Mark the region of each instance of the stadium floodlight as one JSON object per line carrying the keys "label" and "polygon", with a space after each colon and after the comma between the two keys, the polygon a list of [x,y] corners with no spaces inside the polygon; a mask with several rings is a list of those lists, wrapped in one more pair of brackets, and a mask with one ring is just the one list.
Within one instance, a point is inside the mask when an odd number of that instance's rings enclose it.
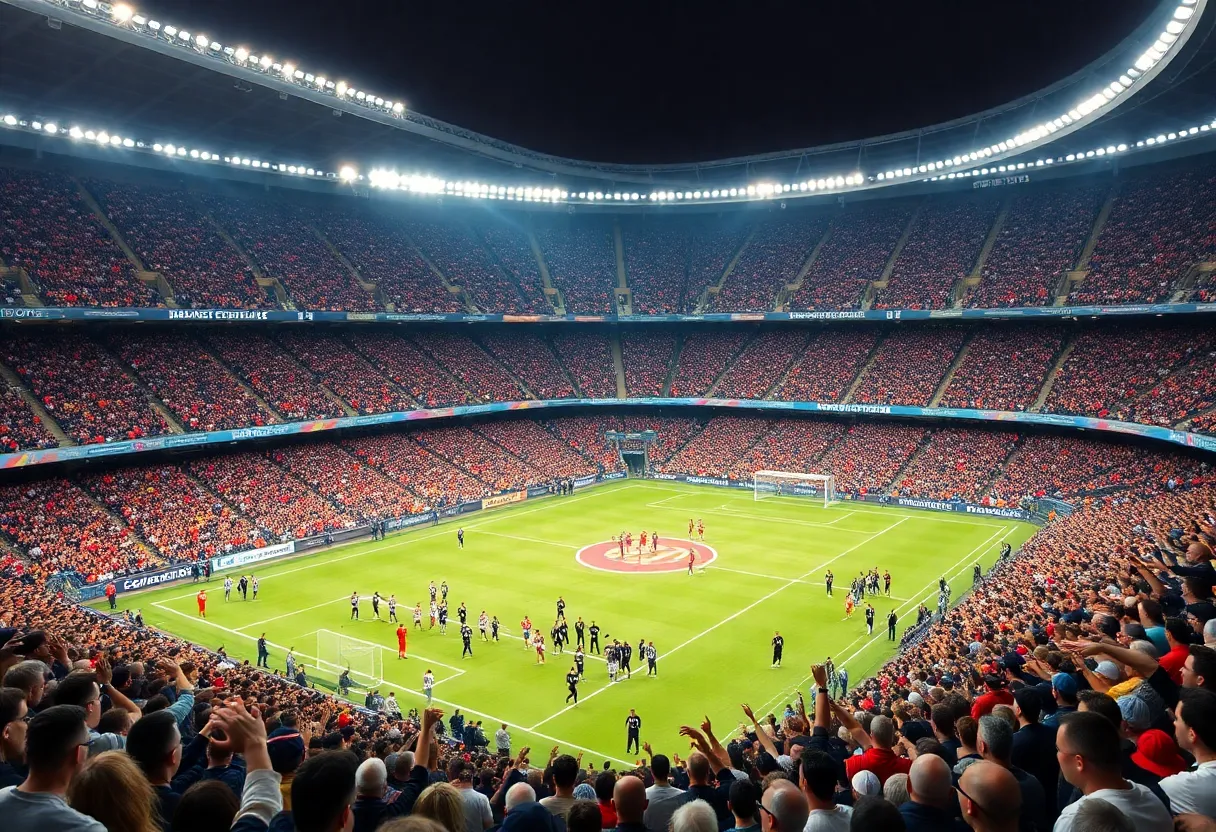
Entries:
{"label": "stadium floodlight", "polygon": [[52,122],[49,122],[44,125],[43,129],[48,133],[54,134],[58,132],[58,128],[56,124]]}
{"label": "stadium floodlight", "polygon": [[273,58],[263,55],[259,62],[260,66],[264,69],[268,69],[272,66],[273,62]]}
{"label": "stadium floodlight", "polygon": [[133,17],[133,11],[132,7],[124,3],[115,4],[111,9],[111,15],[114,20],[120,23],[126,23]]}
{"label": "stadium floodlight", "polygon": [[162,25],[157,21],[153,19],[148,21],[148,28],[154,31],[159,31]]}
{"label": "stadium floodlight", "polygon": [[404,105],[400,102],[395,102],[392,106],[392,112],[396,114],[400,114],[404,112]]}
{"label": "stadium floodlight", "polygon": [[238,47],[233,54],[233,56],[237,62],[243,63],[247,61],[249,57],[249,51],[243,47]]}
{"label": "stadium floodlight", "polygon": [[1173,17],[1179,21],[1188,21],[1194,14],[1194,9],[1187,5],[1181,5],[1174,10]]}
{"label": "stadium floodlight", "polygon": [[353,166],[347,165],[341,167],[339,171],[339,176],[342,181],[349,182],[354,180],[357,175],[357,171]]}
{"label": "stadium floodlight", "polygon": [[178,31],[177,28],[171,25],[165,25],[163,29],[163,33],[166,37],[171,39],[176,36]]}
{"label": "stadium floodlight", "polygon": [[289,80],[294,77],[295,67],[292,63],[284,63],[281,70],[283,76]]}

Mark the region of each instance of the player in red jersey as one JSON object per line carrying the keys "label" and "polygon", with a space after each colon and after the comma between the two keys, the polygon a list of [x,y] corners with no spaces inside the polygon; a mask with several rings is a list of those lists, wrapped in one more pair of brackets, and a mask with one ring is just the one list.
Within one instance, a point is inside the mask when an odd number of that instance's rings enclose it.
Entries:
{"label": "player in red jersey", "polygon": [[206,606],[207,598],[205,589],[199,591],[196,597],[198,606],[199,616],[205,619],[206,617]]}
{"label": "player in red jersey", "polygon": [[625,538],[626,550],[632,549],[633,541],[632,533],[626,533]]}
{"label": "player in red jersey", "polygon": [[647,545],[648,533],[644,530],[640,533],[639,554],[644,550]]}
{"label": "player in red jersey", "polygon": [[850,594],[847,599],[845,603],[846,619],[851,618],[854,608],[854,601],[852,595]]}
{"label": "player in red jersey", "polygon": [[521,631],[525,649],[531,646],[531,633],[532,625],[529,617],[525,616],[520,623]]}
{"label": "player in red jersey", "polygon": [[651,537],[651,544],[652,552],[657,552],[657,548],[659,537],[657,531],[653,531]]}
{"label": "player in red jersey", "polygon": [[687,567],[688,571],[687,574],[691,576],[693,573],[693,569],[696,559],[696,555],[695,550],[689,549],[689,557]]}
{"label": "player in red jersey", "polygon": [[400,624],[396,632],[398,644],[398,655],[399,659],[403,659],[407,658],[406,654],[407,648],[407,631],[404,625]]}
{"label": "player in red jersey", "polygon": [[699,538],[703,543],[704,537],[704,524],[702,520],[698,519],[697,524],[697,533]]}
{"label": "player in red jersey", "polygon": [[694,533],[694,522],[691,517],[688,524],[688,531],[689,539],[692,540]]}
{"label": "player in red jersey", "polygon": [[623,534],[617,538],[618,546],[619,544],[620,557],[623,561],[625,558],[625,540]]}

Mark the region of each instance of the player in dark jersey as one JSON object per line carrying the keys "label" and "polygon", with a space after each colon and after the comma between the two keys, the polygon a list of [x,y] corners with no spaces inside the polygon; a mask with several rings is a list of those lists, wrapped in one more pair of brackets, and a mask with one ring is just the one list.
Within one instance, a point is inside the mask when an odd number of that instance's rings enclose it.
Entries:
{"label": "player in dark jersey", "polygon": [[829,569],[825,575],[825,583],[828,597],[833,595],[833,587],[834,575],[832,571]]}
{"label": "player in dark jersey", "polygon": [[394,593],[388,600],[388,622],[398,622],[397,613],[397,601]]}
{"label": "player in dark jersey", "polygon": [[438,619],[440,632],[441,636],[446,634],[446,628],[448,620],[448,608],[446,603],[441,603],[438,609]]}
{"label": "player in dark jersey", "polygon": [[556,603],[557,618],[564,618],[564,611],[566,607],[566,603],[563,597],[559,596]]}
{"label": "player in dark jersey", "polygon": [[599,641],[600,629],[593,619],[589,626],[590,644],[590,651],[597,654],[601,653]]}
{"label": "player in dark jersey", "polygon": [[473,653],[471,647],[472,629],[467,623],[462,622],[460,629],[460,633],[463,644],[462,659],[466,656],[472,657]]}
{"label": "player in dark jersey", "polygon": [[579,678],[582,679],[584,674],[585,655],[581,644],[576,647],[574,655],[575,666],[576,666]]}
{"label": "player in dark jersey", "polygon": [[499,641],[498,633],[500,627],[500,623],[498,617],[494,616],[491,621],[491,628],[492,638],[495,642]]}
{"label": "player in dark jersey", "polygon": [[628,716],[625,722],[627,730],[627,746],[626,753],[628,754],[631,748],[637,753],[640,753],[640,741],[639,741],[641,721],[635,710],[631,708]]}
{"label": "player in dark jersey", "polygon": [[1000,548],[999,559],[1004,560],[1010,556],[1011,552],[1011,546],[1007,541],[1003,541]]}
{"label": "player in dark jersey", "polygon": [[429,588],[430,601],[433,603],[436,601],[437,595],[437,588],[433,580],[432,582],[431,580]]}
{"label": "player in dark jersey", "polygon": [[566,681],[569,693],[565,700],[568,704],[573,698],[573,702],[576,706],[578,702],[578,695],[577,686],[581,676],[581,669],[572,666],[570,670],[566,675]]}
{"label": "player in dark jersey", "polygon": [[871,604],[866,604],[865,617],[867,628],[867,634],[872,634],[875,620],[876,612],[874,608]]}
{"label": "player in dark jersey", "polygon": [[458,614],[460,622],[462,625],[466,623],[467,619],[467,607],[463,601],[458,608]]}
{"label": "player in dark jersey", "polygon": [[619,649],[621,661],[621,670],[627,673],[627,678],[631,678],[631,661],[633,649],[631,645],[627,641],[620,645]]}
{"label": "player in dark jersey", "polygon": [[464,547],[464,529],[460,527],[457,531],[458,548],[463,549]]}
{"label": "player in dark jersey", "polygon": [[784,640],[778,631],[772,639],[773,654],[772,667],[780,667],[782,659]]}
{"label": "player in dark jersey", "polygon": [[449,593],[449,588],[445,580],[441,583],[440,587],[441,599],[445,604]]}
{"label": "player in dark jersey", "polygon": [[559,622],[555,621],[555,623],[551,629],[551,638],[554,645],[555,653],[559,654],[563,652],[563,641],[562,630]]}
{"label": "player in dark jersey", "polygon": [[891,585],[892,579],[889,570],[888,570],[883,573],[884,589],[884,594],[889,598],[891,594]]}
{"label": "player in dark jersey", "polygon": [[580,615],[575,624],[576,644],[579,649],[583,648],[585,644],[585,624]]}
{"label": "player in dark jersey", "polygon": [[898,619],[895,611],[891,610],[887,618],[888,630],[888,637],[889,641],[896,641],[896,627]]}
{"label": "player in dark jersey", "polygon": [[373,593],[372,600],[372,605],[374,617],[378,620],[380,619],[379,612],[380,596],[377,590]]}
{"label": "player in dark jersey", "polygon": [[658,531],[653,531],[651,535],[651,548],[652,552],[657,552],[657,548],[659,540]]}
{"label": "player in dark jersey", "polygon": [[982,569],[980,564],[976,563],[973,568],[973,584],[977,584],[981,581],[982,577]]}
{"label": "player in dark jersey", "polygon": [[657,676],[657,651],[652,641],[645,646],[645,654],[648,665],[648,676]]}

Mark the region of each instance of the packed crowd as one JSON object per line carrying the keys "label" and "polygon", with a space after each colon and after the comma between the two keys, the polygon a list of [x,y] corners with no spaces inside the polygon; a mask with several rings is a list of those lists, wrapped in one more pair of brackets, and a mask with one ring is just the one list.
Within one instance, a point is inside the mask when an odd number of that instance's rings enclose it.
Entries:
{"label": "packed crowd", "polygon": [[116,334],[107,339],[107,344],[116,356],[126,363],[179,420],[188,432],[223,430],[278,421],[276,417],[266,412],[223,366],[196,340],[181,332],[159,332],[151,334]]}
{"label": "packed crowd", "polygon": [[334,401],[323,393],[313,373],[289,355],[270,337],[259,332],[245,331],[238,338],[227,332],[211,332],[204,337],[204,341],[224,363],[244,381],[286,421],[335,417],[341,415],[341,410]]}
{"label": "packed crowd", "polygon": [[272,453],[272,460],[293,474],[329,503],[363,523],[419,513],[424,507],[424,502],[408,490],[404,484],[384,475],[333,443],[316,443],[287,447]]}
{"label": "packed crowd", "polygon": [[313,219],[301,207],[275,201],[206,195],[200,197],[205,208],[260,267],[267,277],[277,278],[298,307],[315,310],[375,311],[376,305],[372,295],[356,284],[353,277],[317,237],[308,225]]}
{"label": "packed crowd", "polygon": [[781,380],[793,361],[801,355],[807,344],[808,336],[804,330],[771,330],[760,334],[750,341],[721,377],[714,392],[716,398],[763,399],[771,388]]}
{"label": "packed crowd", "polygon": [[[15,277],[2,276],[0,279],[0,305],[11,307],[19,307],[24,306],[20,281]],[[0,265],[3,265],[1,260]]]}
{"label": "packed crowd", "polygon": [[539,470],[542,476],[551,481],[555,479],[570,479],[593,475],[599,472],[598,467],[568,445],[555,440],[555,435],[538,422],[526,419],[488,422],[476,426],[476,430],[514,456],[524,461],[531,467]]}
{"label": "packed crowd", "polygon": [[715,382],[751,337],[750,333],[738,330],[694,331],[685,336],[681,346],[676,368],[669,391],[673,397],[694,397],[707,395]]}
{"label": "packed crowd", "polygon": [[0,452],[12,452],[20,450],[54,448],[58,443],[54,436],[48,431],[40,418],[16,390],[6,385],[0,388]]}
{"label": "packed crowd", "polygon": [[1000,208],[1000,202],[989,197],[958,199],[926,204],[917,215],[908,238],[895,263],[886,288],[878,293],[873,306],[877,309],[909,308],[918,309],[942,309],[950,306],[950,293],[958,282],[969,275],[975,265]]}
{"label": "packed crowd", "polygon": [[463,383],[466,388],[473,390],[481,401],[518,401],[527,398],[520,385],[471,338],[462,334],[436,331],[417,336],[416,340]]}
{"label": "packed crowd", "polygon": [[844,424],[827,421],[812,421],[792,419],[773,420],[771,429],[766,432],[740,456],[723,469],[729,477],[740,480],[746,480],[752,477],[756,471],[769,470],[800,472],[820,471],[819,461],[825,452],[843,436],[845,428]]}
{"label": "packed crowd", "polygon": [[1216,208],[1207,197],[1216,181],[1216,168],[1202,167],[1184,171],[1149,171],[1122,184],[1088,265],[1091,273],[1070,295],[1070,302],[1079,303],[1122,304],[1166,301],[1172,296],[1174,284],[1185,275],[1193,263],[1209,259],[1216,251]]}
{"label": "packed crowd", "polygon": [[813,336],[800,357],[774,392],[774,399],[794,401],[839,402],[867,361],[881,336],[881,332],[873,328],[853,328],[845,330],[825,330]]}
{"label": "packed crowd", "polygon": [[692,227],[684,225],[670,227],[668,223],[647,222],[644,217],[638,222],[624,226],[622,233],[627,278],[632,294],[632,314],[659,315],[688,312],[687,304],[691,299],[687,297],[687,276]]}
{"label": "packed crowd", "polygon": [[950,429],[932,431],[913,459],[904,469],[894,487],[894,493],[900,495],[979,503],[989,496],[988,488],[1013,448],[1018,435],[1010,433],[963,431]]}
{"label": "packed crowd", "polygon": [[750,233],[750,227],[742,224],[738,218],[725,218],[721,227],[697,224],[690,233],[690,252],[685,294],[686,303],[690,312],[694,310],[706,287],[717,285],[734,257],[739,254]]}
{"label": "packed crowd", "polygon": [[449,371],[440,365],[411,339],[383,332],[372,332],[347,341],[351,348],[364,356],[379,371],[421,405],[430,408],[468,404],[476,400],[474,393],[469,390]]}
{"label": "packed crowd", "polygon": [[536,398],[543,400],[575,397],[575,390],[555,356],[552,345],[547,338],[527,332],[508,333],[497,331],[480,336],[479,342],[496,359],[520,380]]}
{"label": "packed crowd", "polygon": [[535,255],[531,247],[528,234],[505,218],[502,222],[484,223],[474,220],[472,227],[474,234],[484,245],[491,258],[513,277],[529,311],[539,314],[552,314],[553,306],[545,296],[543,278]]}
{"label": "packed crowd", "polygon": [[865,495],[886,493],[894,483],[897,474],[907,463],[927,433],[926,429],[916,426],[892,425],[877,423],[859,423],[848,428],[841,439],[831,446],[819,461],[822,470],[831,472],[835,476],[837,492]]}
{"label": "packed crowd", "polygon": [[590,398],[615,398],[617,394],[616,373],[608,336],[601,332],[561,330],[553,339],[555,352],[584,396]]}
{"label": "packed crowd", "polygon": [[490,494],[491,490],[485,483],[425,448],[410,436],[378,435],[343,441],[340,445],[355,457],[419,496],[427,507],[434,508],[482,498]]}
{"label": "packed crowd", "polygon": [[807,309],[826,310],[858,308],[870,282],[878,280],[915,210],[914,205],[904,200],[843,210],[834,220],[831,231],[807,273],[800,288],[790,300],[790,309]]}
{"label": "packed crowd", "polygon": [[135,277],[134,268],[82,198],[72,178],[59,173],[18,170],[0,167],[0,264],[23,268],[38,287],[43,300],[47,305],[125,307],[164,306],[163,299]]}
{"label": "packed crowd", "polygon": [[606,314],[614,312],[613,290],[617,285],[617,261],[611,226],[598,220],[585,223],[573,223],[561,226],[546,226],[537,230],[536,235],[548,267],[550,279],[563,296],[567,313]]}
{"label": "packed crowd", "polygon": [[93,341],[76,332],[59,332],[52,338],[7,337],[0,344],[2,359],[29,388],[51,416],[74,442],[81,444],[98,443],[160,435],[168,432],[168,426],[133,380],[106,351]]}
{"label": "packed crowd", "polygon": [[1120,404],[1157,385],[1177,368],[1199,358],[1216,347],[1216,335],[1208,328],[1183,325],[1144,327],[1116,325],[1088,331],[1076,337],[1071,352],[1059,370],[1045,404],[1048,411],[1107,417],[1119,409]]}
{"label": "packed crowd", "polygon": [[90,179],[86,184],[99,201],[106,214],[148,269],[162,274],[172,288],[174,302],[180,307],[226,308],[274,308],[274,304],[263,289],[257,285],[252,271],[235,250],[221,239],[194,199],[184,190],[130,185]]}
{"label": "packed crowd", "polygon": [[927,407],[965,339],[965,332],[955,327],[924,327],[916,329],[897,330],[884,337],[873,355],[871,366],[863,374],[851,400],[858,403],[904,404]]}
{"label": "packed crowd", "polygon": [[711,419],[700,432],[693,437],[668,460],[657,468],[662,472],[690,474],[701,476],[720,476],[731,468],[732,464],[768,431],[772,424],[769,420],[752,417],[720,416]]}
{"label": "packed crowd", "polygon": [[532,464],[508,452],[504,452],[504,448],[471,428],[455,426],[419,432],[413,436],[423,447],[464,470],[496,492],[549,483],[553,480]]}
{"label": "packed crowd", "polygon": [[358,413],[363,414],[412,410],[415,405],[402,389],[378,372],[336,335],[290,330],[279,334],[279,343],[300,363],[315,374],[319,381],[335,393]]}
{"label": "packed crowd", "polygon": [[940,406],[1011,411],[1025,411],[1034,403],[1064,339],[1063,331],[1051,328],[1014,329],[1002,327],[980,330],[966,346],[966,354],[956,370],[940,402]]}
{"label": "packed crowd", "polygon": [[814,248],[828,229],[832,217],[827,212],[803,212],[794,215],[767,219],[757,224],[750,238],[712,304],[713,311],[772,311],[779,292],[788,284],[793,284]]}
{"label": "packed crowd", "polygon": [[983,266],[981,282],[967,300],[967,306],[982,308],[1036,306],[1051,305],[1053,293],[1064,272],[1074,268],[1092,231],[1095,219],[1109,188],[1100,186],[1044,191],[1013,198],[1007,217]]}
{"label": "packed crowd", "polygon": [[1166,427],[1173,427],[1193,416],[1216,406],[1216,344],[1203,343],[1188,351],[1188,360],[1178,366],[1127,406],[1119,414],[1121,419]]}
{"label": "packed crowd", "polygon": [[476,308],[485,312],[518,313],[541,312],[522,296],[514,279],[497,267],[485,249],[469,229],[458,221],[438,221],[417,219],[405,225],[406,232],[424,254],[445,276],[452,285],[463,288]]}
{"label": "packed crowd", "polygon": [[658,333],[641,330],[623,331],[620,338],[626,390],[629,397],[656,397],[661,395],[671,370],[671,362],[676,344],[676,337],[668,333]]}
{"label": "packed crowd", "polygon": [[622,430],[619,419],[611,417],[568,417],[546,421],[544,425],[552,434],[560,439],[570,449],[581,456],[597,469],[605,472],[623,470],[623,465],[620,456],[605,435],[607,430]]}

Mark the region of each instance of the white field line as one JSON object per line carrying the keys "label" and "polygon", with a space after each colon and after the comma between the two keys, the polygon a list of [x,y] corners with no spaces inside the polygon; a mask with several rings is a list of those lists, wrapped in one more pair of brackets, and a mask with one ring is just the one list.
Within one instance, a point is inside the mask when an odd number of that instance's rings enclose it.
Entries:
{"label": "white field line", "polygon": [[[549,735],[543,734],[501,718],[461,704],[442,699],[436,696],[432,699],[436,703],[478,715],[491,723],[505,723],[509,728],[530,733],[544,740],[598,756],[626,766],[632,766],[632,761],[621,759],[607,753],[572,743]],[[206,624],[222,631],[245,638],[253,637],[168,607],[159,602],[153,602],[154,606],[177,615]],[[385,681],[382,686],[392,688],[425,699],[425,694],[421,691]],[[285,652],[288,648],[267,641],[268,645]],[[295,655],[316,661],[325,662],[314,657],[301,653]]]}
{"label": "white field line", "polygon": [[[704,569],[728,572],[756,577],[782,581],[794,580],[798,583],[813,586],[826,586],[826,582],[796,579],[742,570],[710,564]],[[892,595],[891,596],[881,594],[875,595],[871,594],[866,596],[869,598],[886,598],[890,600],[907,601],[913,600],[908,598]]]}
{"label": "white field line", "polygon": [[492,536],[520,541],[559,547],[576,550],[587,544],[572,544],[536,538],[487,531],[483,533]]}
{"label": "white field line", "polygon": [[[664,652],[663,658],[668,658],[682,649],[796,584],[802,579],[815,573],[902,524],[906,517],[879,531],[821,564],[814,567],[798,578],[789,580],[776,589],[671,649]],[[574,706],[570,704],[534,725],[533,729],[543,725],[571,710]],[[584,702],[607,690],[611,685],[607,684],[581,698]]]}
{"label": "white field line", "polygon": [[251,629],[280,620],[327,606],[335,604],[344,600],[349,600],[349,596],[345,595],[330,601],[326,601],[309,607],[297,609],[259,621],[237,627],[237,631]]}
{"label": "white field line", "polygon": [[[943,576],[951,578],[966,571],[975,555],[992,542],[1001,533],[998,531],[950,566]],[[850,661],[867,649],[876,641],[887,636],[884,627],[883,632],[870,636],[866,635],[860,636],[844,648],[846,652],[860,641],[866,640],[865,644],[849,655],[836,663],[836,667],[844,667]],[[931,581],[910,599],[896,608],[897,613],[901,613],[907,605],[917,603],[932,594],[933,588],[937,586],[937,581]],[[789,690],[784,690],[759,709],[758,713],[789,694]],[[808,674],[793,687],[795,692],[812,677]]]}
{"label": "white field line", "polygon": [[[259,579],[261,583],[273,579],[367,555],[373,552],[384,550],[450,534],[455,539],[455,532],[452,528],[423,535],[407,534],[403,539],[373,547],[339,557],[320,559],[313,563],[280,572],[276,572]],[[561,500],[546,501],[540,506],[531,509],[493,515],[483,520],[465,525],[465,531],[480,528],[510,517],[517,517],[545,510],[560,505],[566,505],[600,495],[645,486],[631,485],[613,489],[609,492],[602,489],[596,489],[590,493]],[[170,597],[162,600],[169,601],[194,597],[196,590],[185,594]]]}

